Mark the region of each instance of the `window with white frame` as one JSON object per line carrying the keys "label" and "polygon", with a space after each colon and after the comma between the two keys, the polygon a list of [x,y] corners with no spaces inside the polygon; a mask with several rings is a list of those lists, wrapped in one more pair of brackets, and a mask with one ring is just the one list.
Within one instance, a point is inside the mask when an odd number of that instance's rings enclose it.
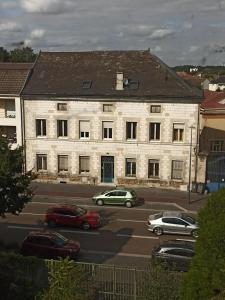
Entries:
{"label": "window with white frame", "polygon": [[148,168],[148,177],[159,177],[159,160],[149,159]]}
{"label": "window with white frame", "polygon": [[112,139],[113,122],[109,121],[103,121],[102,124],[102,131],[103,139]]}
{"label": "window with white frame", "polygon": [[67,172],[68,170],[68,155],[58,155],[58,172]]}
{"label": "window with white frame", "polygon": [[79,123],[80,139],[89,139],[90,137],[90,121],[86,121],[87,120],[83,121],[80,121]]}
{"label": "window with white frame", "polygon": [[126,139],[136,139],[137,137],[137,122],[126,122]]}
{"label": "window with white frame", "polygon": [[60,111],[67,111],[67,103],[57,103],[57,110]]}
{"label": "window with white frame", "polygon": [[150,112],[153,113],[161,113],[161,105],[151,105],[150,108]]}
{"label": "window with white frame", "polygon": [[113,104],[103,104],[103,112],[113,112]]}
{"label": "window with white frame", "polygon": [[86,173],[90,172],[90,157],[88,156],[80,156],[79,159],[79,173]]}
{"label": "window with white frame", "polygon": [[221,140],[214,140],[216,141],[211,141],[210,150],[213,152],[219,152],[223,151],[223,142],[225,141]]}
{"label": "window with white frame", "polygon": [[172,163],[172,171],[171,178],[174,179],[182,179],[183,175],[183,161],[175,160],[173,160]]}
{"label": "window with white frame", "polygon": [[184,124],[182,123],[174,123],[173,126],[173,141],[179,141],[179,142],[183,141],[184,137]]}
{"label": "window with white frame", "polygon": [[37,170],[38,171],[47,171],[47,155],[45,154],[37,154],[36,158]]}
{"label": "window with white frame", "polygon": [[126,161],[126,176],[129,177],[136,177],[136,159],[132,158],[127,158]]}
{"label": "window with white frame", "polygon": [[67,137],[68,135],[68,127],[67,122],[69,121],[65,120],[57,120],[57,136],[60,137]]}
{"label": "window with white frame", "polygon": [[36,136],[46,136],[46,119],[36,119]]}
{"label": "window with white frame", "polygon": [[150,123],[149,134],[149,139],[152,140],[160,140],[160,123]]}

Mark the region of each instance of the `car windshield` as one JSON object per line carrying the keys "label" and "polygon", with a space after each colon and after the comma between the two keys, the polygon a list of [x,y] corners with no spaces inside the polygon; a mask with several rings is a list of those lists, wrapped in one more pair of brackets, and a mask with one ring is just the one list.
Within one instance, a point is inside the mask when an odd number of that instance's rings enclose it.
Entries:
{"label": "car windshield", "polygon": [[79,216],[85,215],[87,211],[84,209],[80,207],[77,207],[75,212],[77,213],[75,214],[81,215]]}
{"label": "car windshield", "polygon": [[57,233],[55,235],[54,233],[53,239],[54,243],[59,246],[63,246],[67,244],[68,243],[68,239],[61,235]]}
{"label": "car windshield", "polygon": [[186,221],[191,224],[195,224],[196,222],[194,219],[187,215],[182,214],[182,218],[185,222]]}

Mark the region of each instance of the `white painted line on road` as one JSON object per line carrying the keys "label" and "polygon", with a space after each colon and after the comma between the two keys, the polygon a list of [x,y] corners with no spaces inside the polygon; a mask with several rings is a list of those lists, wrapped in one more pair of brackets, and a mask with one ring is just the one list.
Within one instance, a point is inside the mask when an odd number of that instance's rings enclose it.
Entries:
{"label": "white painted line on road", "polygon": [[118,234],[115,236],[122,237],[136,238],[147,239],[153,239],[157,240],[160,238],[158,237],[144,236],[136,235],[122,234]]}
{"label": "white painted line on road", "polygon": [[43,230],[43,228],[37,227],[22,226],[18,226],[14,225],[16,226],[12,225],[8,225],[10,226],[6,226],[10,229],[17,229],[32,230]]}
{"label": "white painted line on road", "polygon": [[181,241],[185,241],[196,242],[196,240],[188,239],[177,239],[175,240]]}
{"label": "white painted line on road", "polygon": [[148,223],[145,221],[138,220],[126,219],[116,219],[116,221],[123,222],[127,222],[142,223]]}
{"label": "white painted line on road", "polygon": [[39,216],[43,216],[46,214],[36,213],[24,212],[26,213],[20,213],[20,215],[28,215]]}
{"label": "white painted line on road", "polygon": [[84,231],[68,230],[59,230],[60,232],[67,233],[83,234],[94,235],[100,235],[100,232],[96,232]]}
{"label": "white painted line on road", "polygon": [[118,252],[120,253],[115,252],[105,251],[86,250],[81,251],[88,254],[100,255],[117,256],[135,257],[138,258],[151,258],[151,256],[149,255],[136,254],[128,253]]}

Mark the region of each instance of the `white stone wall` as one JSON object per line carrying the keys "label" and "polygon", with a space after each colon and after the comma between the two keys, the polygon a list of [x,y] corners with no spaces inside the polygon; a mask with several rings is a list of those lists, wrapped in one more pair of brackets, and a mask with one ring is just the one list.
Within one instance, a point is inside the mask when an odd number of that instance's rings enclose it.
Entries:
{"label": "white stone wall", "polygon": [[[91,164],[90,176],[97,178],[97,182],[101,182],[101,156],[114,156],[114,172],[115,178],[114,182],[117,183],[117,178],[125,178],[125,158],[135,158],[137,162],[137,179],[148,180],[148,159],[160,159],[160,169],[159,180],[169,182],[171,179],[171,166],[172,160],[180,160],[184,161],[183,183],[187,183],[189,174],[190,126],[194,125],[193,136],[192,142],[194,147],[196,143],[198,112],[198,104],[161,104],[161,113],[150,113],[150,103],[112,102],[114,106],[114,111],[107,113],[102,111],[102,104],[105,102],[83,101],[66,101],[67,105],[67,111],[57,111],[57,104],[63,101],[53,101],[45,100],[25,100],[25,125],[27,170],[36,169],[36,154],[47,154],[49,174],[57,174],[57,156],[65,154],[69,156],[69,173],[75,176],[79,175],[79,155],[90,156]],[[79,140],[79,120],[90,120],[91,125],[90,140]],[[149,141],[149,122],[161,122],[161,137],[160,141]],[[173,123],[185,123],[184,138],[183,142],[173,142],[172,137]],[[42,118],[47,120],[47,137],[36,138],[35,119]],[[137,133],[137,141],[126,141],[126,122],[138,122]],[[113,121],[113,140],[102,140],[102,121]],[[57,138],[57,119],[64,119],[68,120],[68,138]],[[193,150],[192,155],[192,179],[194,179],[194,169],[195,159]]]}

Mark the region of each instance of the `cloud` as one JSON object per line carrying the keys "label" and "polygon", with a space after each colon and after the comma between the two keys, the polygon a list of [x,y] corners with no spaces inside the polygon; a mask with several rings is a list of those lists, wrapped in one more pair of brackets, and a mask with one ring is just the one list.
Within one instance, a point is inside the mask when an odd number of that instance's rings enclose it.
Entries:
{"label": "cloud", "polygon": [[32,31],[30,35],[31,39],[35,39],[38,38],[38,39],[43,37],[45,33],[45,30],[41,29],[36,29]]}
{"label": "cloud", "polygon": [[189,47],[189,52],[194,52],[198,50],[200,48],[198,47],[199,46],[193,45]]}
{"label": "cloud", "polygon": [[18,7],[18,3],[15,1],[7,1],[0,3],[0,8],[3,9],[12,9]]}
{"label": "cloud", "polygon": [[166,29],[166,28],[164,29],[157,29],[152,32],[149,37],[152,39],[162,39],[169,35],[173,34],[174,32],[175,34],[175,30],[171,29]]}
{"label": "cloud", "polygon": [[0,23],[0,31],[20,31],[20,26],[14,22],[8,22],[4,23]]}
{"label": "cloud", "polygon": [[68,12],[71,10],[72,5],[72,1],[70,0],[20,0],[21,6],[26,12],[30,13],[34,13],[53,14],[59,14],[63,13]]}

